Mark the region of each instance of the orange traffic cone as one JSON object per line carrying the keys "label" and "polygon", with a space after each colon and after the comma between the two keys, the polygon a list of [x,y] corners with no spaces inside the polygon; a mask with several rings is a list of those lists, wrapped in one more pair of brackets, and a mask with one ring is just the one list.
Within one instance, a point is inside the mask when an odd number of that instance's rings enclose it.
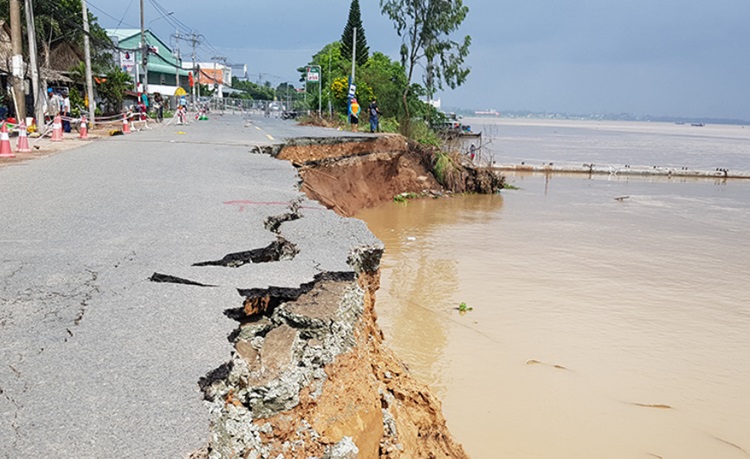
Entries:
{"label": "orange traffic cone", "polygon": [[86,116],[84,115],[83,114],[81,121],[79,137],[79,139],[86,140],[88,139],[87,120]]}
{"label": "orange traffic cone", "polygon": [[27,133],[27,129],[25,123],[21,122],[19,125],[19,132],[17,146],[17,152],[30,152],[31,150],[29,145]]}
{"label": "orange traffic cone", "polygon": [[2,121],[2,125],[0,128],[0,157],[5,158],[14,158],[15,156],[12,151],[9,139],[8,131],[6,123]]}
{"label": "orange traffic cone", "polygon": [[122,128],[123,134],[127,134],[131,133],[129,125],[127,113],[124,113],[123,116],[123,126]]}
{"label": "orange traffic cone", "polygon": [[63,140],[63,136],[62,125],[61,119],[59,115],[56,115],[53,122],[53,131],[51,141],[55,142],[59,142]]}

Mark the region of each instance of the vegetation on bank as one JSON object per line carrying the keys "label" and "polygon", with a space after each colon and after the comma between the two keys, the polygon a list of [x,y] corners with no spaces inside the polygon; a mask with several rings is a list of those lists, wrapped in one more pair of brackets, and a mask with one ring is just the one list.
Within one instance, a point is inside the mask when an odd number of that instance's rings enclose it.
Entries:
{"label": "vegetation on bank", "polygon": [[[425,156],[431,160],[431,170],[439,183],[447,190],[459,192],[472,191],[491,193],[502,187],[504,180],[488,170],[480,171],[463,156],[456,145],[450,145],[433,126],[442,126],[448,121],[445,115],[425,100],[431,100],[436,91],[447,87],[454,89],[465,82],[469,72],[463,62],[468,55],[471,38],[467,36],[457,42],[451,39],[469,12],[460,0],[441,2],[430,0],[380,0],[381,12],[393,21],[395,30],[402,40],[399,63],[378,50],[371,52],[368,46],[357,0],[352,0],[348,19],[340,40],[329,43],[314,55],[306,65],[298,68],[301,83],[305,81],[310,67],[319,66],[322,70],[319,83],[308,83],[315,87],[320,84],[320,90],[314,89],[307,94],[307,109],[314,113],[300,120],[304,124],[327,126],[348,130],[349,84],[349,79],[354,68],[356,90],[354,94],[361,108],[358,130],[365,132],[370,131],[368,106],[375,100],[380,111],[379,132],[400,133],[421,145]],[[417,66],[422,69],[422,84],[413,82]],[[415,196],[396,195],[394,201],[405,202]],[[356,41],[356,55],[349,41]],[[321,114],[317,114],[317,107],[321,107]]]}
{"label": "vegetation on bank", "polygon": [[[395,32],[403,39],[399,63],[378,50],[370,53],[360,13],[359,0],[352,0],[349,15],[340,40],[329,43],[316,53],[306,65],[298,68],[301,83],[305,81],[310,66],[319,66],[322,70],[320,77],[321,91],[310,91],[307,98],[308,108],[322,107],[324,113],[335,112],[332,122],[345,123],[348,111],[349,79],[351,75],[353,57],[356,88],[355,96],[361,108],[360,127],[365,130],[369,121],[368,106],[375,99],[381,112],[380,127],[383,132],[399,132],[415,140],[431,145],[440,145],[439,139],[429,127],[444,121],[442,113],[422,99],[431,99],[434,93],[445,86],[454,88],[464,83],[470,71],[464,65],[464,60],[468,53],[471,40],[468,35],[458,43],[450,37],[459,27],[468,13],[468,8],[459,0],[440,2],[432,0],[380,0],[381,12],[393,21]],[[417,66],[423,68],[423,84],[413,82]],[[354,57],[352,41],[356,41],[356,53]],[[357,30],[355,40],[353,29]]]}

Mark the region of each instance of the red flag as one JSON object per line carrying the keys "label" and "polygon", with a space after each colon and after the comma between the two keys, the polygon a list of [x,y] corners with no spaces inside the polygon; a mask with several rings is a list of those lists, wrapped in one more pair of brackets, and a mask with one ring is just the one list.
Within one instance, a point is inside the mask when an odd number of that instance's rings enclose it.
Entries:
{"label": "red flag", "polygon": [[189,82],[189,86],[192,87],[194,86],[194,80],[192,72],[189,72],[188,77]]}

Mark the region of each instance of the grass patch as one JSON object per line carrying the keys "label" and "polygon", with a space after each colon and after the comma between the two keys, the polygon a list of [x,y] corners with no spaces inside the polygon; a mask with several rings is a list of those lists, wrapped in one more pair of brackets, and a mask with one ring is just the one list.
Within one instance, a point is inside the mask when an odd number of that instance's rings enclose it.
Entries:
{"label": "grass patch", "polygon": [[413,199],[421,197],[421,195],[416,193],[409,192],[405,192],[397,195],[393,198],[394,202],[400,203],[404,203],[405,204],[409,199]]}
{"label": "grass patch", "polygon": [[409,137],[415,141],[424,145],[428,145],[437,147],[441,147],[442,141],[436,132],[429,127],[426,123],[418,121],[413,121],[410,125]]}
{"label": "grass patch", "polygon": [[435,176],[439,183],[445,185],[446,178],[449,172],[453,167],[453,163],[450,157],[447,153],[441,151],[437,153],[435,159],[434,172]]}
{"label": "grass patch", "polygon": [[520,190],[521,188],[512,184],[504,183],[501,189],[516,190]]}

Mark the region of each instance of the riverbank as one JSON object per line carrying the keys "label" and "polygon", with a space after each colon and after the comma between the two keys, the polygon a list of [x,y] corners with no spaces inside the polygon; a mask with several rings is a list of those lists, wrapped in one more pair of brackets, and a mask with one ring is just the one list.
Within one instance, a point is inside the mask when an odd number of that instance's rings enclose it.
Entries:
{"label": "riverbank", "polygon": [[382,247],[362,222],[337,215],[299,193],[299,176],[291,163],[255,153],[284,144],[273,138],[347,137],[340,133],[298,127],[276,120],[218,116],[187,128],[173,126],[97,142],[18,167],[0,168],[0,210],[7,220],[0,288],[0,325],[4,337],[0,356],[10,366],[0,368],[0,449],[14,456],[52,456],[74,452],[80,457],[121,456],[180,457],[192,450],[214,458],[234,454],[347,457],[355,448],[362,457],[466,457],[448,432],[437,399],[409,376],[409,371],[383,346],[373,307]]}
{"label": "riverbank", "polygon": [[[346,457],[356,451],[362,457],[467,457],[462,447],[451,438],[439,401],[428,388],[412,378],[409,370],[384,345],[375,310],[375,298],[379,283],[379,267],[382,245],[355,249],[347,259],[354,272],[320,273],[312,283],[302,285],[299,289],[257,289],[241,292],[246,299],[243,307],[230,314],[241,324],[230,336],[235,347],[232,360],[207,376],[201,385],[212,407],[212,437],[206,449],[196,452],[196,457],[225,457],[258,450],[266,458],[290,452],[294,457]],[[300,190],[343,216],[391,200],[401,192],[442,194],[443,190],[429,170],[429,157],[398,135],[339,138],[295,138],[281,145],[259,147],[255,151],[294,163],[302,180]],[[275,232],[280,241],[295,241],[288,233],[289,224],[301,218],[299,207],[291,206],[289,212],[267,220],[267,227]]]}

